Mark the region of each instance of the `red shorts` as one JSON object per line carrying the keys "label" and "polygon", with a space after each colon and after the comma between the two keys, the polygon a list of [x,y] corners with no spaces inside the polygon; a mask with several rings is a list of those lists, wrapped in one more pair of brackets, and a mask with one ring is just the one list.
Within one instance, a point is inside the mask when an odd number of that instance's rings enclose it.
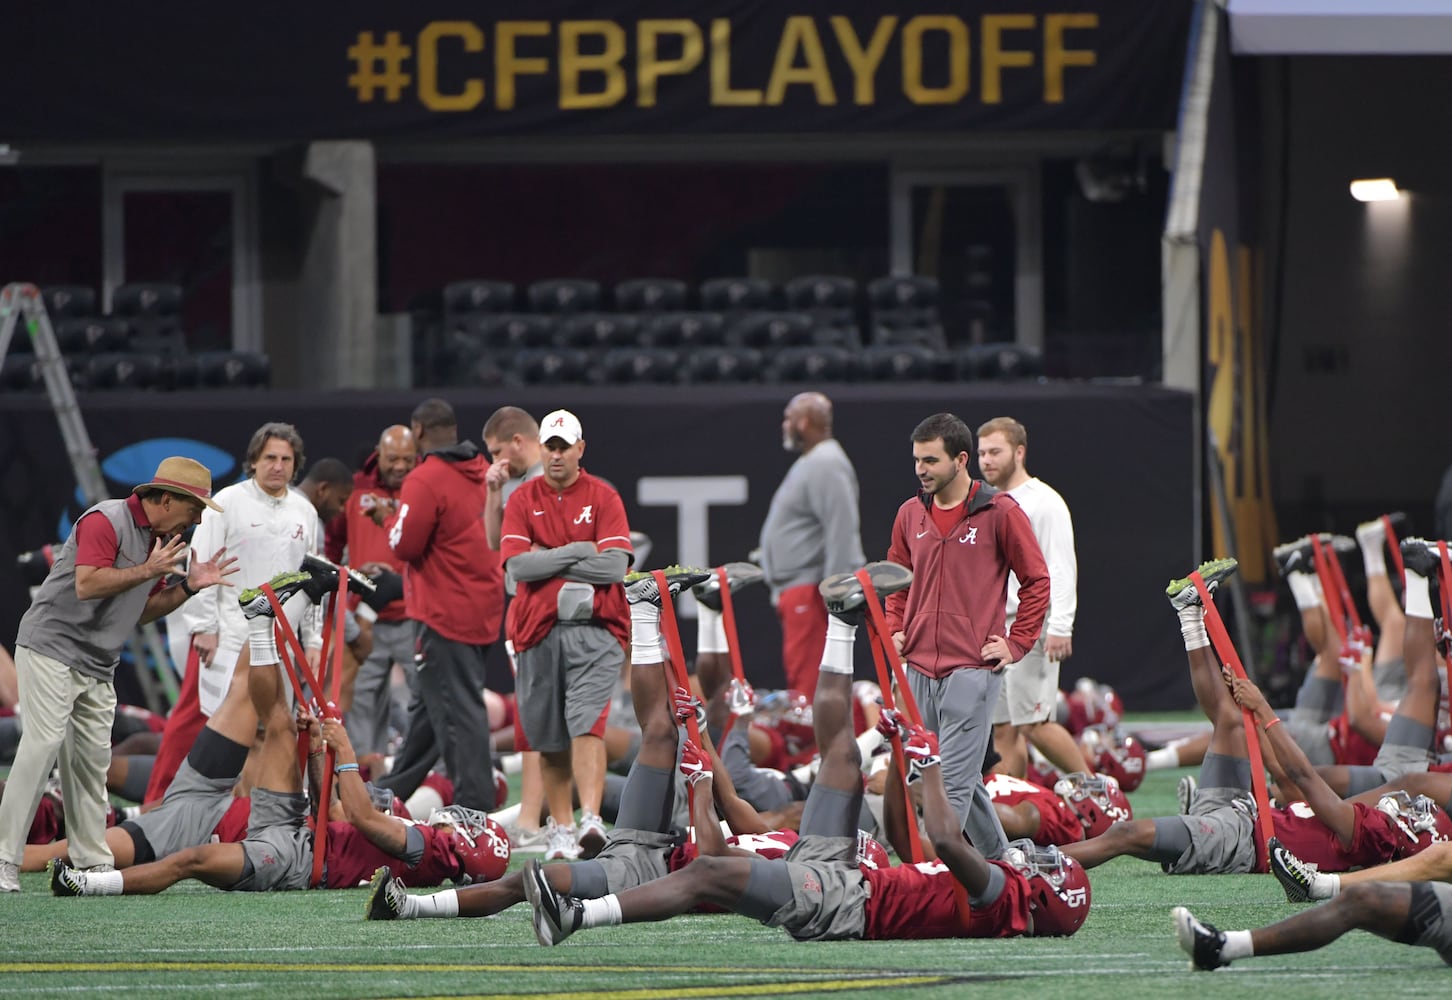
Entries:
{"label": "red shorts", "polygon": [[813,696],[825,646],[827,615],[825,604],[815,584],[805,584],[785,589],[779,596],[777,610],[783,632],[782,660],[787,688],[801,691],[809,697]]}

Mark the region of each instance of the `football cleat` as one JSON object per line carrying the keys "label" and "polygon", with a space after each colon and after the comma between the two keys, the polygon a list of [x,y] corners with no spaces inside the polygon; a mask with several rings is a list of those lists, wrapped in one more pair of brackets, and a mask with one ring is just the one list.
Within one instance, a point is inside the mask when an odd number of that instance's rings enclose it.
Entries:
{"label": "football cleat", "polygon": [[348,575],[348,591],[363,596],[372,595],[376,590],[376,586],[372,580],[361,572],[345,567],[341,567],[322,557],[314,554],[306,554],[303,559],[300,571],[310,574],[311,579],[303,588],[314,604],[320,603],[326,597],[337,592],[340,572],[346,571]]}
{"label": "football cleat", "polygon": [[370,893],[365,918],[372,921],[404,919],[410,918],[411,914],[407,912],[406,894],[402,879],[393,877],[389,866],[384,865],[376,870],[369,884]]}
{"label": "football cleat", "polygon": [[1302,538],[1276,546],[1272,552],[1283,579],[1293,572],[1312,574],[1316,573],[1312,547],[1308,539]]}
{"label": "football cleat", "polygon": [[1276,838],[1272,837],[1268,843],[1271,870],[1283,889],[1289,901],[1295,903],[1309,902],[1313,898],[1312,893],[1316,871],[1293,854]]}
{"label": "football cleat", "polygon": [[1185,907],[1177,907],[1172,911],[1178,944],[1190,957],[1193,968],[1209,971],[1231,964],[1221,957],[1225,941],[1225,933],[1217,931],[1212,925],[1201,923]]}
{"label": "football cleat", "polygon": [[1356,552],[1359,547],[1354,538],[1346,535],[1327,533],[1323,532],[1316,536],[1323,546],[1329,546],[1336,554],[1350,554]]}
{"label": "football cleat", "polygon": [[581,926],[583,909],[578,900],[557,893],[549,883],[539,861],[531,861],[524,873],[524,886],[526,897],[534,911],[533,925],[539,944],[547,946],[559,944]]}
{"label": "football cleat", "polygon": [[69,897],[86,895],[86,873],[72,868],[60,859],[51,859],[47,864],[47,871],[52,892],[54,896]]}
{"label": "football cleat", "polygon": [[1415,537],[1401,540],[1400,547],[1405,568],[1429,580],[1437,579],[1441,560],[1437,542]]}
{"label": "football cleat", "polygon": [[[747,562],[731,562],[724,565],[730,590],[733,595],[743,587],[762,581],[764,577],[764,571],[757,565]],[[698,601],[706,607],[719,612],[722,608],[719,578],[713,569],[709,578],[693,586],[692,591]]]}
{"label": "football cleat", "polygon": [[[1206,588],[1212,597],[1221,582],[1233,574],[1239,565],[1233,557],[1205,562],[1196,570],[1202,578]],[[1176,611],[1192,606],[1201,604],[1198,590],[1188,576],[1170,582],[1166,589],[1166,594]]]}
{"label": "football cleat", "polygon": [[[279,605],[285,604],[292,596],[304,589],[311,579],[310,573],[301,571],[288,571],[276,575],[268,582],[275,594]],[[250,620],[261,616],[270,618],[275,617],[271,604],[260,586],[243,590],[237,599],[245,618]]]}
{"label": "football cleat", "polygon": [[[818,586],[829,614],[855,627],[864,621],[866,600],[862,585],[854,573],[841,573],[829,577]],[[906,589],[912,584],[913,575],[910,569],[892,561],[875,561],[866,566],[872,586],[880,599]]]}
{"label": "football cleat", "polygon": [[[627,574],[624,580],[627,603],[633,604],[647,602],[661,607],[661,598],[654,575],[648,572],[640,571]],[[711,574],[698,568],[673,565],[663,570],[671,598],[676,597],[681,591],[692,587],[709,579]]]}

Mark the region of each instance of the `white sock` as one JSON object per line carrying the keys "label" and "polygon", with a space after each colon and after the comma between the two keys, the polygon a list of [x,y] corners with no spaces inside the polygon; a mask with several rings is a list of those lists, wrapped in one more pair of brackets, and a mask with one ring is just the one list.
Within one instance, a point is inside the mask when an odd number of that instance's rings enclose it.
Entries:
{"label": "white sock", "polygon": [[501,759],[503,771],[507,775],[512,775],[521,773],[523,765],[523,752],[516,752],[504,754]]}
{"label": "white sock", "polygon": [[1204,625],[1205,608],[1197,603],[1178,610],[1178,614],[1181,622],[1181,632],[1187,652],[1210,645]]}
{"label": "white sock", "polygon": [[1305,611],[1320,607],[1322,600],[1318,579],[1314,576],[1304,573],[1294,572],[1288,575],[1287,582],[1298,610]]}
{"label": "white sock", "polygon": [[1310,892],[1311,898],[1320,900],[1333,898],[1339,895],[1341,890],[1341,877],[1336,873],[1318,873],[1313,876]]}
{"label": "white sock", "polygon": [[821,670],[834,673],[852,675],[854,667],[853,651],[857,626],[851,625],[835,617],[829,616],[827,634]]}
{"label": "white sock", "polygon": [[622,914],[617,894],[609,894],[598,899],[580,900],[583,909],[581,926],[585,928],[606,925],[622,924]]}
{"label": "white sock", "polygon": [[86,873],[86,888],[85,895],[123,895],[123,871],[112,871],[110,872],[96,872]]}
{"label": "white sock", "polygon": [[275,640],[275,624],[273,619],[263,616],[249,620],[248,625],[249,650],[250,654],[249,661],[252,666],[262,666],[279,663],[279,658]]}
{"label": "white sock", "polygon": [[443,807],[444,803],[440,794],[433,788],[426,785],[420,785],[415,792],[406,801],[405,805],[411,816],[417,817],[421,821],[426,820],[430,813],[435,809]]}
{"label": "white sock", "polygon": [[1385,556],[1384,533],[1379,532],[1374,534],[1370,533],[1365,537],[1359,531],[1356,536],[1362,552],[1366,577],[1376,575],[1387,576]]}
{"label": "white sock", "polygon": [[498,811],[489,813],[489,817],[498,823],[503,826],[507,826],[515,822],[520,815],[522,802],[514,804]]}
{"label": "white sock", "polygon": [[1228,962],[1237,959],[1252,957],[1254,953],[1250,930],[1224,932],[1227,938],[1221,950],[1221,959]]}
{"label": "white sock", "polygon": [[1159,749],[1148,752],[1146,756],[1146,769],[1153,770],[1175,768],[1180,766],[1178,750],[1174,745],[1168,745]]}
{"label": "white sock", "polygon": [[1431,619],[1435,617],[1431,606],[1428,580],[1408,567],[1405,572],[1404,591],[1406,616],[1424,619]]}
{"label": "white sock", "polygon": [[698,615],[697,654],[720,653],[729,653],[729,648],[722,614],[698,602],[697,609]]}
{"label": "white sock", "polygon": [[630,605],[631,621],[631,663],[645,665],[662,663],[664,659],[661,645],[660,622],[660,608],[646,601]]}
{"label": "white sock", "polygon": [[454,889],[449,889],[440,892],[421,896],[406,896],[403,917],[457,917],[459,913],[458,892]]}

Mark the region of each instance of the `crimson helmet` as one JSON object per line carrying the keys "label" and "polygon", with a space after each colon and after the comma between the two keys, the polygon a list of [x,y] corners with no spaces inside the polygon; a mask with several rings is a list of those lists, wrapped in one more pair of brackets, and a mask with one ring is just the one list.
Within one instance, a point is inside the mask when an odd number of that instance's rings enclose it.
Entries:
{"label": "crimson helmet", "polygon": [[857,835],[856,864],[860,867],[875,870],[884,870],[890,867],[890,859],[887,851],[884,846],[863,830],[859,829]]}
{"label": "crimson helmet", "polygon": [[1082,772],[1074,772],[1058,780],[1052,790],[1068,804],[1084,826],[1086,839],[1101,835],[1116,821],[1129,821],[1132,817],[1132,809],[1117,780],[1110,775],[1088,775]]}
{"label": "crimson helmet", "polygon": [[1124,701],[1112,687],[1097,682],[1090,678],[1082,677],[1077,681],[1073,690],[1066,696],[1069,720],[1066,725],[1076,736],[1088,727],[1098,725],[1112,727],[1117,726],[1124,716]]}
{"label": "crimson helmet", "polygon": [[1083,867],[1056,847],[1035,845],[1030,839],[1011,842],[1002,858],[1028,880],[1030,905],[1034,923],[1033,936],[1069,936],[1075,933],[1087,917],[1091,900],[1090,883]]}
{"label": "crimson helmet", "polygon": [[451,825],[452,848],[462,863],[463,873],[456,881],[463,885],[491,881],[500,878],[508,868],[511,852],[510,842],[506,832],[500,824],[481,811],[455,805],[432,810],[428,820],[428,826]]}
{"label": "crimson helmet", "polygon": [[1083,733],[1083,739],[1096,770],[1115,777],[1124,792],[1132,792],[1142,783],[1146,767],[1146,753],[1143,746],[1137,738],[1103,726],[1091,726]]}

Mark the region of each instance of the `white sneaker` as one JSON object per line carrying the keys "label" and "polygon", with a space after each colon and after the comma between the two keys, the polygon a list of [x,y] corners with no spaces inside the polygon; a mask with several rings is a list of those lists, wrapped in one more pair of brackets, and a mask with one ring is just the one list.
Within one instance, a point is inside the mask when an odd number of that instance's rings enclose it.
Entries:
{"label": "white sneaker", "polygon": [[18,864],[0,860],[0,892],[20,892]]}
{"label": "white sneaker", "polygon": [[513,853],[537,853],[542,852],[548,847],[548,830],[544,828],[538,828],[527,831],[514,828],[506,830],[511,841]]}
{"label": "white sneaker", "polygon": [[579,850],[576,827],[572,824],[568,826],[559,825],[550,817],[545,830],[546,836],[546,845],[543,861],[572,861],[579,858]]}
{"label": "white sneaker", "polygon": [[607,835],[607,829],[603,821],[599,816],[588,810],[582,810],[578,828],[578,857],[585,859],[593,859],[604,847]]}

